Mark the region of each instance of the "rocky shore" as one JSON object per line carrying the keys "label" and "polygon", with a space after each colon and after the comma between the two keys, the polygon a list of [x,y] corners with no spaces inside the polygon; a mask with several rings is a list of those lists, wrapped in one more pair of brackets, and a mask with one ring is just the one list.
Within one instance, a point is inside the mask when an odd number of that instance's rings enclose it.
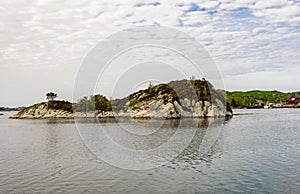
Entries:
{"label": "rocky shore", "polygon": [[58,118],[65,118],[69,119],[70,118],[74,118],[74,116],[72,112],[65,110],[61,109],[57,109],[49,107],[48,103],[44,102],[42,103],[33,105],[33,106],[26,108],[20,111],[16,114],[9,117],[9,118],[14,119],[39,119]]}
{"label": "rocky shore", "polygon": [[24,109],[11,117],[13,119],[36,119],[59,118],[71,119],[72,118],[104,118],[127,117],[139,119],[157,118],[168,119],[191,118],[222,117],[230,117],[233,115],[231,109],[226,102],[223,95],[212,86],[208,81],[202,80],[181,80],[179,81],[174,81],[167,84],[162,84],[155,86],[151,86],[147,89],[136,92],[123,99],[113,100],[110,111],[105,111],[97,110],[86,112],[73,112],[72,105],[70,102],[62,101],[43,102]]}

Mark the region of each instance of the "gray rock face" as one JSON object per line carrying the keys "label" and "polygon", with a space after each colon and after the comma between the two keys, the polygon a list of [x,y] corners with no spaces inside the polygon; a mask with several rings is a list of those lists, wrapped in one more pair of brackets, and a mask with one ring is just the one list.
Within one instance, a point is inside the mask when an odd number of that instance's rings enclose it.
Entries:
{"label": "gray rock face", "polygon": [[[213,104],[207,101],[201,102],[196,102],[192,100],[186,98],[181,101],[180,105],[177,101],[164,103],[162,100],[151,100],[137,103],[134,107],[128,107],[127,112],[122,112],[118,114],[116,113],[112,113],[106,114],[113,116],[121,116],[135,118],[159,118],[174,119],[187,117],[190,118],[218,117],[232,116],[232,112],[226,111],[226,107],[219,99]],[[97,116],[102,118],[103,116]]]}
{"label": "gray rock face", "polygon": [[118,116],[118,114],[112,111],[106,111],[108,112],[103,111],[97,114],[97,118],[114,118]]}
{"label": "gray rock face", "polygon": [[220,100],[216,100],[216,103],[211,103],[207,101],[200,101],[196,102],[192,100],[186,98],[177,103],[177,101],[164,103],[163,100],[150,100],[142,102],[137,103],[134,107],[127,107],[127,111],[114,112],[112,111],[96,113],[92,112],[86,113],[71,113],[66,111],[60,110],[48,109],[46,104],[42,104],[37,107],[28,109],[28,110],[18,112],[18,113],[10,117],[14,119],[36,119],[59,118],[94,118],[92,117],[103,118],[128,117],[135,118],[163,118],[167,119],[190,118],[219,117],[232,116],[232,114],[230,111],[226,111],[226,107]]}
{"label": "gray rock face", "polygon": [[173,118],[180,118],[180,115],[176,109],[173,103],[168,103],[164,104],[162,100],[154,101],[156,100],[150,100],[152,101],[147,101],[138,103],[134,108],[130,108],[129,106],[127,113],[127,116],[134,118],[168,118],[166,119]]}
{"label": "gray rock face", "polygon": [[73,117],[76,118],[95,118],[96,114],[95,112],[75,112],[74,114],[73,112]]}

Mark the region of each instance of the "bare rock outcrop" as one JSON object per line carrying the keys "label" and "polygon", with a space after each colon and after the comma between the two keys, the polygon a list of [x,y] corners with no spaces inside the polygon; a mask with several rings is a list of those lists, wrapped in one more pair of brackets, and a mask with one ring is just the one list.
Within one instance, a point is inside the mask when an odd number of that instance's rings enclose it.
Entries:
{"label": "bare rock outcrop", "polygon": [[[115,111],[115,116],[124,116],[134,118],[159,118],[174,119],[187,117],[192,118],[217,117],[232,117],[232,111],[226,102],[224,97],[220,91],[215,90],[213,86],[208,81],[202,80],[181,80],[179,81],[174,81],[167,84],[161,84],[156,86],[152,86],[147,89],[136,92],[127,97],[127,102],[123,99],[119,100],[124,104],[117,102],[119,106]],[[120,110],[122,111],[121,113],[117,112]]]}

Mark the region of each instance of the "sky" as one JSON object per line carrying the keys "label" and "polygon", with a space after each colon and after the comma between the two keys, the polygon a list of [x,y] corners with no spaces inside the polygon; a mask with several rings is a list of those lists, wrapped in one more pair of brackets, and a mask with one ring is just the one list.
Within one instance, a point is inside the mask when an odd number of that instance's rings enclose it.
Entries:
{"label": "sky", "polygon": [[[237,90],[243,91],[256,89],[290,91],[299,91],[300,57],[300,0],[201,0],[197,1],[185,0],[146,1],[136,0],[117,1],[109,0],[94,1],[80,0],[73,1],[49,0],[1,0],[0,5],[0,106],[25,106],[45,100],[45,94],[50,91],[58,93],[59,99],[66,99],[72,101],[74,84],[81,66],[85,59],[95,46],[112,35],[126,29],[142,26],[155,26],[168,27],[185,33],[196,40],[205,49],[216,65],[222,78],[224,89],[232,91]],[[171,71],[165,66],[162,70],[166,75]],[[104,87],[109,88],[116,87],[109,84],[109,78]],[[105,89],[99,91],[106,95],[110,95]],[[110,79],[115,81],[115,76],[111,74]],[[127,80],[123,77],[119,79],[124,83]],[[160,65],[154,63],[155,67]]]}

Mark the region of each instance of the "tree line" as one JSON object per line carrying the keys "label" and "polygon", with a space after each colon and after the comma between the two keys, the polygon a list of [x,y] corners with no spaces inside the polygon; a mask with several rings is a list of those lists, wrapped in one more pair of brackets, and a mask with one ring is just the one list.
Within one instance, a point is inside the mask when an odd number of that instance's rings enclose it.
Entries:
{"label": "tree line", "polygon": [[[91,95],[90,97],[84,96],[85,97],[79,99],[76,103],[73,104],[73,111],[80,112],[99,111],[110,111],[112,110],[111,105],[111,101],[109,100],[104,96],[99,94],[94,94],[96,95]],[[63,104],[67,104],[68,105],[68,109],[72,108],[72,105],[69,107],[71,103],[64,101],[55,101],[54,99],[58,97],[57,93],[51,92],[46,93],[46,95],[48,102],[48,106],[52,108],[54,108],[51,106],[58,106],[59,104],[59,107],[63,106]]]}

